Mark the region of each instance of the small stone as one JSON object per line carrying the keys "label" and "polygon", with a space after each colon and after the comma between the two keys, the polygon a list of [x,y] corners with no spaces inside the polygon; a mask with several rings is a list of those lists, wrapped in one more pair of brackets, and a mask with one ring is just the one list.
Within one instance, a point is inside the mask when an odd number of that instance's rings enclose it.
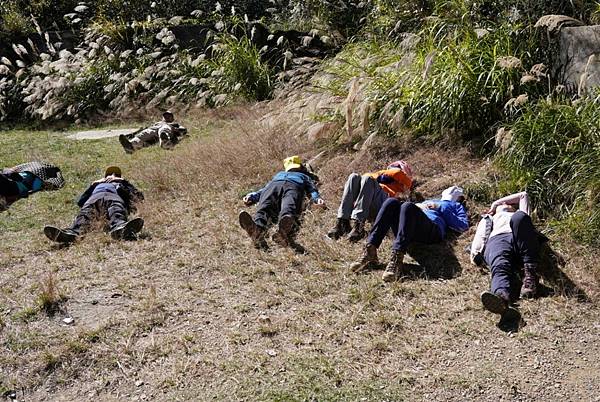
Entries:
{"label": "small stone", "polygon": [[66,325],[70,325],[74,324],[74,319],[71,317],[67,317],[62,320]]}
{"label": "small stone", "polygon": [[145,382],[141,380],[137,380],[135,383],[135,386],[138,387],[142,386],[144,383]]}
{"label": "small stone", "polygon": [[277,352],[273,349],[267,349],[266,352],[269,356],[273,357],[277,356]]}

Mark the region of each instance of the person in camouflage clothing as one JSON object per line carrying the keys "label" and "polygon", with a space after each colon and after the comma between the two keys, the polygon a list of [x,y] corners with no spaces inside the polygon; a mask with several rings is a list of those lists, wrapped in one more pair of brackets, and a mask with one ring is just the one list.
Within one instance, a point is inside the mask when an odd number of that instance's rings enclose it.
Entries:
{"label": "person in camouflage clothing", "polygon": [[3,169],[0,173],[0,212],[5,211],[16,201],[23,198],[27,198],[31,194],[40,191],[56,190],[64,186],[64,180],[59,167],[46,163],[37,161],[33,161],[12,167]]}
{"label": "person in camouflage clothing", "polygon": [[124,135],[119,135],[119,140],[126,153],[131,153],[142,148],[150,146],[158,143],[164,149],[171,149],[179,142],[180,138],[187,134],[187,129],[174,121],[174,114],[170,111],[163,112],[163,119],[149,127],[142,130],[134,135],[131,139]]}

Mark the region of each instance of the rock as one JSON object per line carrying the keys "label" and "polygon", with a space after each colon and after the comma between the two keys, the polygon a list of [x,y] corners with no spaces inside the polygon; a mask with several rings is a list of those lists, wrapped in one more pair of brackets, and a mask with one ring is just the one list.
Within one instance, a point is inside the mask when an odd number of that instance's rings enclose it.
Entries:
{"label": "rock", "polygon": [[273,349],[267,349],[266,352],[269,356],[273,357],[277,356],[277,352]]}
{"label": "rock", "polygon": [[311,142],[315,142],[320,140],[329,139],[340,127],[338,123],[332,122],[320,122],[314,124],[308,128],[307,133],[307,139]]}
{"label": "rock", "polygon": [[66,325],[70,325],[74,324],[74,319],[71,317],[67,317],[63,319],[62,322],[66,324]]}
{"label": "rock", "polygon": [[144,385],[144,381],[140,380],[138,380],[135,382],[135,386],[137,387],[141,387],[140,386]]}
{"label": "rock", "polygon": [[563,84],[572,92],[577,92],[581,94],[588,91],[593,88],[600,86],[600,26],[594,26],[568,27],[561,29],[558,38],[559,53],[558,62],[553,68],[556,72],[564,71],[563,80]]}

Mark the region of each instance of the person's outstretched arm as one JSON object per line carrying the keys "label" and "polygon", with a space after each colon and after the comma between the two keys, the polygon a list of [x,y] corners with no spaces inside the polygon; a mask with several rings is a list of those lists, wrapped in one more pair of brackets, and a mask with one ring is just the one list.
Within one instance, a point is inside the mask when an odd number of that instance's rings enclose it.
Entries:
{"label": "person's outstretched arm", "polygon": [[490,209],[487,213],[494,214],[496,209],[500,205],[505,203],[508,204],[519,204],[519,209],[529,215],[530,213],[529,197],[526,191],[522,191],[524,192],[515,193],[501,198],[495,201],[491,204]]}

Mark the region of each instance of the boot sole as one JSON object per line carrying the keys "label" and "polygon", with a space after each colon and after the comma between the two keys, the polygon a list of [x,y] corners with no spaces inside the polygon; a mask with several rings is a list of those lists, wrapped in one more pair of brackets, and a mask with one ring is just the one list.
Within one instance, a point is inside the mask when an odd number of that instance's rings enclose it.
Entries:
{"label": "boot sole", "polygon": [[77,236],[65,232],[61,229],[56,227],[50,226],[45,226],[43,230],[46,237],[53,241],[61,243],[71,243],[76,240]]}
{"label": "boot sole", "polygon": [[143,227],[144,223],[143,219],[138,217],[131,220],[127,222],[122,228],[111,231],[110,234],[113,239],[118,240],[125,238],[135,238],[136,233],[138,233]]}
{"label": "boot sole", "polygon": [[378,266],[379,262],[377,261],[369,261],[369,262],[355,266],[353,263],[350,267],[350,270],[354,273],[360,273],[375,269]]}
{"label": "boot sole", "polygon": [[285,215],[280,221],[278,227],[278,231],[274,233],[272,237],[273,241],[283,247],[288,247],[290,244],[289,236],[293,228],[294,223],[294,219],[290,216]]}
{"label": "boot sole", "polygon": [[503,314],[507,311],[508,307],[508,303],[499,296],[489,291],[486,291],[481,294],[480,298],[483,305],[486,310],[496,314]]}
{"label": "boot sole", "polygon": [[238,217],[240,226],[245,230],[250,238],[254,240],[255,235],[257,228],[257,227],[251,216],[248,212],[244,211],[241,211]]}

